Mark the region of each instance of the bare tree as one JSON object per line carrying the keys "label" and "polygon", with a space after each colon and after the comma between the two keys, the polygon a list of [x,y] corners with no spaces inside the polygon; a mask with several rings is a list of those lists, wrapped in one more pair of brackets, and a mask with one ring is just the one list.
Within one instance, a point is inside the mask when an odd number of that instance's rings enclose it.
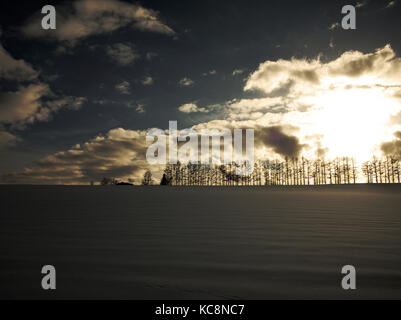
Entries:
{"label": "bare tree", "polygon": [[[333,160],[318,159],[312,160],[307,159],[302,156],[301,158],[292,158],[258,161],[255,162],[253,170],[249,175],[238,175],[236,170],[243,168],[248,164],[239,163],[225,164],[218,165],[193,163],[183,164],[179,163],[175,164],[167,164],[165,168],[162,180],[162,184],[173,185],[198,185],[207,186],[211,185],[232,186],[265,185],[304,185],[347,184],[356,183],[360,172],[367,178],[367,183],[400,183],[401,179],[401,169],[399,160],[394,156],[389,156],[380,160],[375,157],[370,161],[363,162],[359,170],[354,159],[347,157],[338,157]],[[117,180],[104,178],[101,184],[112,184]],[[149,177],[143,179],[142,184],[147,184],[147,181],[151,181],[151,172]]]}

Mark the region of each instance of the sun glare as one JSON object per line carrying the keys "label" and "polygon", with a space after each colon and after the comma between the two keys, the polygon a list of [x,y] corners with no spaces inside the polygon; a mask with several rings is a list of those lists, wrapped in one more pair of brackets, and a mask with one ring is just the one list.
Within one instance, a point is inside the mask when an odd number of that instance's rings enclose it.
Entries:
{"label": "sun glare", "polygon": [[395,100],[385,95],[381,89],[335,89],[316,98],[316,105],[319,109],[315,114],[314,124],[316,131],[324,135],[321,142],[323,146],[329,149],[327,157],[348,156],[353,157],[358,161],[363,161],[371,158],[373,154],[380,155],[380,150],[379,146],[382,141],[392,138],[392,132],[389,123],[390,116],[401,109],[400,104]]}

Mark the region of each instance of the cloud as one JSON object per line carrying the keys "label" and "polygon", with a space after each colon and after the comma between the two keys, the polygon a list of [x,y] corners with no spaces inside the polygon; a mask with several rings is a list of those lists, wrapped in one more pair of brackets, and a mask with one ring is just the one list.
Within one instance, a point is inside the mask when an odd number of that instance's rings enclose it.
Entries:
{"label": "cloud", "polygon": [[44,84],[33,84],[26,87],[21,87],[15,92],[8,92],[0,93],[0,105],[2,106],[0,109],[0,120],[5,123],[26,122],[33,122],[36,117],[41,117],[40,109],[42,105],[40,99],[50,93],[50,90],[48,86]]}
{"label": "cloud", "polygon": [[397,0],[392,0],[394,1],[390,1],[387,5],[386,8],[391,8],[395,6],[397,2]]}
{"label": "cloud", "polygon": [[341,85],[344,87],[348,85],[362,85],[371,84],[372,76],[381,81],[380,85],[390,85],[401,83],[401,59],[395,57],[395,53],[389,44],[384,47],[377,50],[374,53],[364,54],[358,51],[349,51],[342,54],[339,58],[327,63],[322,63],[319,58],[308,60],[295,59],[287,60],[267,61],[259,65],[258,69],[250,75],[245,86],[244,90],[260,90],[266,93],[272,93],[273,91],[288,88],[293,92],[302,92],[305,90],[312,90],[329,84],[332,86]]}
{"label": "cloud", "polygon": [[394,80],[398,81],[401,80],[401,75],[397,74],[401,69],[401,58],[395,58],[395,53],[389,44],[384,47],[377,50],[374,53],[366,54],[356,51],[350,51],[343,54],[337,59],[331,62],[326,66],[322,64],[321,77],[324,76],[325,67],[327,67],[328,74],[334,76],[347,76],[352,78],[367,75],[373,75],[384,80]]}
{"label": "cloud", "polygon": [[255,153],[255,159],[261,159],[259,160],[277,158],[277,156],[295,158],[308,149],[310,149],[308,144],[301,141],[294,133],[299,131],[300,128],[290,125],[282,125],[278,124],[272,125],[256,120],[214,120],[197,124],[191,128],[199,132],[203,129],[215,129],[219,130],[226,129],[232,130],[237,129],[242,129],[244,134],[246,128],[254,129]]}
{"label": "cloud", "polygon": [[74,111],[81,109],[82,105],[88,100],[84,97],[65,96],[60,98],[46,102],[46,105],[50,111],[54,112],[59,110],[63,108],[71,110],[76,110]]}
{"label": "cloud", "polygon": [[245,70],[241,69],[235,69],[234,71],[233,69],[232,75],[234,76],[244,73]]}
{"label": "cloud", "polygon": [[237,100],[235,99],[225,104],[224,106],[226,113],[228,119],[233,120],[242,120],[259,118],[266,113],[272,114],[277,113],[289,112],[291,110],[295,110],[300,107],[296,104],[288,100],[288,101],[283,97],[263,97],[265,98],[243,99]]}
{"label": "cloud", "polygon": [[152,77],[150,76],[148,76],[144,78],[141,82],[143,85],[148,86],[152,85],[154,81]]}
{"label": "cloud", "polygon": [[[401,111],[401,59],[397,57],[389,44],[370,53],[364,53],[357,51],[347,51],[335,59],[323,62],[320,57],[309,59],[283,59],[262,62],[248,77],[244,86],[245,98],[230,100],[220,104],[219,115],[222,115],[229,125],[252,128],[280,126],[284,128],[290,125],[300,128],[296,135],[300,145],[309,145],[302,149],[302,155],[312,158],[325,155],[331,158],[341,156],[354,157],[359,160],[368,159],[374,154],[380,154],[380,144],[387,139],[399,122]],[[246,98],[255,95],[252,91],[257,91],[257,98]],[[321,135],[318,141],[311,136]]]}
{"label": "cloud", "polygon": [[267,61],[261,64],[257,70],[248,79],[244,89],[247,90],[253,90],[258,89],[267,93],[270,93],[277,89],[281,89],[290,84],[297,82],[306,83],[310,85],[319,84],[319,77],[317,73],[320,62],[316,60],[312,61],[293,59],[290,61],[281,59],[277,61]]}
{"label": "cloud", "polygon": [[[9,173],[1,177],[0,182],[5,183],[61,184],[88,184],[90,180],[99,181],[104,177],[115,178],[126,181],[133,179],[138,183],[146,170],[150,169],[155,177],[161,178],[164,165],[149,165],[145,158],[147,148],[152,143],[145,140],[146,131],[136,130],[126,130],[122,128],[111,129],[106,135],[99,135],[84,143],[75,145],[67,150],[52,154],[43,158],[21,171]],[[285,128],[280,126],[266,128],[257,128],[256,141],[258,145],[266,146],[282,156],[297,156],[302,147],[296,137],[284,133]],[[223,120],[216,120],[196,125],[191,128],[199,132],[204,128],[215,129],[230,128],[245,128],[245,124],[240,122],[236,123]]]}
{"label": "cloud", "polygon": [[79,0],[66,5],[56,7],[57,11],[57,29],[50,32],[42,29],[40,21],[42,17],[39,13],[29,19],[22,28],[22,33],[28,37],[45,38],[61,41],[75,42],[93,35],[106,34],[110,33],[124,27],[129,26],[139,30],[170,35],[176,34],[171,28],[160,21],[158,12],[145,8],[138,4],[133,4],[116,0]]}
{"label": "cloud", "polygon": [[201,112],[205,113],[209,112],[208,110],[202,107],[200,109],[196,104],[192,103],[189,103],[182,105],[177,109],[180,111],[184,113],[194,113]]}
{"label": "cloud", "polygon": [[283,132],[284,128],[281,126],[274,126],[270,127],[258,128],[255,132],[256,136],[255,139],[255,143],[261,145],[272,148],[274,152],[283,156],[286,157],[294,158],[298,156],[304,147],[296,136],[292,136],[287,134]]}
{"label": "cloud", "polygon": [[142,104],[138,104],[136,107],[136,112],[141,113],[139,114],[145,113],[144,105]]}
{"label": "cloud", "polygon": [[178,85],[185,86],[192,86],[194,83],[194,81],[189,78],[185,77],[183,78],[178,82],[180,84]]}
{"label": "cloud", "polygon": [[146,53],[145,57],[147,60],[151,60],[158,56],[158,54],[153,52],[150,52]]}
{"label": "cloud", "polygon": [[19,140],[15,135],[8,132],[4,131],[0,129],[0,149],[2,149],[6,147],[7,146],[12,145]]}
{"label": "cloud", "polygon": [[211,70],[202,74],[203,76],[214,75],[217,73],[216,70]]}
{"label": "cloud", "polygon": [[128,81],[124,81],[120,83],[115,85],[116,90],[117,90],[123,94],[129,94],[130,92],[130,83]]}
{"label": "cloud", "polygon": [[[397,152],[400,139],[391,142],[391,134],[398,125],[389,125],[390,117],[401,112],[401,104],[397,99],[401,86],[400,58],[396,57],[391,47],[387,45],[370,53],[364,53],[357,51],[349,51],[332,60],[321,61],[319,57],[311,59],[293,59],[263,62],[250,74],[244,87],[244,91],[259,90],[257,97],[251,92],[240,93],[243,98],[229,100],[220,104],[200,108],[194,103],[189,103],[179,107],[179,111],[186,113],[197,112],[210,112],[216,109],[222,118],[196,124],[192,129],[255,128],[255,159],[304,156],[313,159],[316,155],[329,158],[348,156],[355,157],[357,161],[364,161],[381,152]],[[120,129],[110,130],[105,136],[99,136],[79,146],[52,156],[18,173],[11,174],[5,177],[8,182],[34,181],[38,183],[87,183],[91,180],[99,180],[104,176],[126,179],[140,176],[149,166],[143,159],[146,151],[143,132]],[[161,167],[151,168],[152,172],[161,172]],[[132,103],[132,109],[139,106]]]}
{"label": "cloud", "polygon": [[[21,85],[13,91],[0,92],[0,148],[12,144],[20,140],[14,134],[3,129],[3,125],[6,125],[8,131],[23,130],[30,124],[40,121],[50,121],[55,113],[62,109],[78,110],[86,100],[84,97],[62,96],[58,96],[51,91],[48,85],[37,81],[39,73],[28,63],[23,60],[14,59],[0,44],[0,80],[23,82],[32,82],[28,85]],[[50,81],[55,79],[57,75],[49,76],[45,75],[41,77]]]}
{"label": "cloud", "polygon": [[[22,86],[16,91],[0,93],[0,122],[13,125],[15,128],[24,129],[26,125],[39,121],[49,121],[52,117],[53,114],[63,108],[65,109],[78,110],[86,100],[84,97],[75,97],[69,96],[54,98],[54,95],[46,84],[38,83],[40,84],[32,84],[28,86]],[[49,98],[53,96],[53,100],[44,101],[45,97]]]}
{"label": "cloud", "polygon": [[334,30],[340,27],[340,26],[339,22],[334,22],[336,23],[332,23],[329,27],[329,30]]}
{"label": "cloud", "polygon": [[33,69],[33,67],[28,63],[21,59],[19,60],[13,58],[4,48],[0,43],[0,79],[20,81],[30,81],[35,79],[38,77],[39,73]]}
{"label": "cloud", "polygon": [[108,46],[107,45],[106,52],[114,61],[123,66],[129,65],[131,63],[138,58],[139,58],[139,54],[136,53],[131,45],[122,43],[119,43]]}
{"label": "cloud", "polygon": [[[5,183],[65,184],[88,184],[90,180],[99,181],[104,177],[117,178],[127,181],[130,177],[139,182],[142,175],[149,166],[146,161],[145,155],[148,144],[145,138],[146,131],[125,130],[121,128],[117,128],[109,131],[106,135],[100,135],[82,144],[79,144],[67,150],[50,155],[34,163],[29,167],[20,172],[16,172],[3,175],[1,181]],[[152,171],[160,175],[162,168],[156,167],[151,167]]]}
{"label": "cloud", "polygon": [[394,156],[400,159],[401,159],[401,131],[397,131],[393,134],[396,138],[395,140],[386,142],[383,142],[380,147],[381,147],[382,152],[386,155],[390,156]]}

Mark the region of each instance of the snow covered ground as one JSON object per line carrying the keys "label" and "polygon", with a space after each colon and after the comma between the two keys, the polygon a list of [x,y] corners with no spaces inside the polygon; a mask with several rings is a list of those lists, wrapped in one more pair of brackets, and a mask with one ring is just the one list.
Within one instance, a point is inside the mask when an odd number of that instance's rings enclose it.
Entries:
{"label": "snow covered ground", "polygon": [[[288,187],[136,187],[128,186],[93,187],[71,186],[0,186],[1,211],[0,216],[0,298],[65,298],[208,299],[234,298],[255,299],[290,298],[401,298],[401,185],[347,185],[343,186]],[[57,288],[54,292],[41,290],[41,267],[47,264],[55,265],[57,274]],[[356,268],[356,290],[342,290],[341,285],[341,267],[350,264]]]}

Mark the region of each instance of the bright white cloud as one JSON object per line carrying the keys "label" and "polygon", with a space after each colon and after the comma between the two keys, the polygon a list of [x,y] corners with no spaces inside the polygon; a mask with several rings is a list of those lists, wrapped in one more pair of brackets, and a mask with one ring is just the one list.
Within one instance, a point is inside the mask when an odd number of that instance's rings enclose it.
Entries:
{"label": "bright white cloud", "polygon": [[258,69],[251,74],[245,86],[244,90],[260,90],[268,94],[276,90],[288,88],[294,93],[300,93],[305,94],[305,90],[312,91],[319,89],[328,89],[334,86],[339,87],[379,84],[386,86],[393,85],[397,85],[401,83],[401,59],[395,57],[395,53],[389,44],[386,46],[377,50],[373,53],[366,54],[356,51],[350,51],[343,54],[337,59],[327,63],[322,63],[319,58],[310,60],[293,59],[289,60],[267,61],[259,65]]}
{"label": "bright white cloud", "polygon": [[[372,154],[380,154],[380,146],[383,141],[391,140],[393,132],[401,128],[401,60],[388,44],[372,53],[363,53],[356,51],[346,52],[336,59],[323,63],[319,58],[308,60],[293,59],[289,60],[266,61],[250,74],[244,87],[245,91],[258,90],[263,97],[248,99],[235,99],[219,105],[220,114],[224,115],[224,120],[215,120],[197,125],[198,128],[255,128],[256,132],[273,127],[298,128],[295,132],[286,132],[299,138],[299,145],[303,145],[302,153],[308,157],[325,154],[329,157],[351,156],[360,161],[371,158]],[[259,157],[274,157],[270,149],[259,145],[256,151]],[[193,103],[181,107],[184,112],[198,112],[198,107]]]}
{"label": "bright white cloud", "polygon": [[400,101],[397,97],[401,91],[401,60],[388,44],[372,53],[353,51],[346,52],[335,60],[324,63],[319,59],[303,60],[298,59],[270,61],[263,62],[249,77],[244,87],[245,91],[258,90],[267,97],[252,99],[244,99],[226,104],[227,119],[252,121],[254,126],[265,126],[281,124],[293,125],[301,129],[297,134],[303,143],[310,143],[317,135],[321,137],[318,142],[321,147],[328,148],[328,156],[353,156],[360,160],[380,152],[379,147],[381,142],[390,138],[396,127],[390,125],[390,119],[395,119],[395,115],[401,111]]}
{"label": "bright white cloud", "polygon": [[184,113],[199,113],[197,112],[207,113],[208,111],[208,110],[202,107],[198,107],[196,104],[192,103],[186,103],[188,104],[184,104],[179,107],[178,110]]}

